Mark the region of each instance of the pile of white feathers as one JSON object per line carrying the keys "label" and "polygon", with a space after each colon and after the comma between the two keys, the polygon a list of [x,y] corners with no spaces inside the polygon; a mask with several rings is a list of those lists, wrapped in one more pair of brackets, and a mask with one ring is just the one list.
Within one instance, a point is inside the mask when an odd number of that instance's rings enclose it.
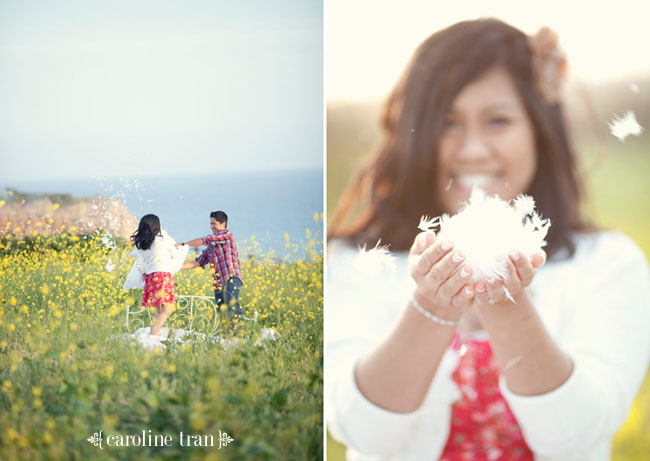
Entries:
{"label": "pile of white feathers", "polygon": [[517,250],[527,257],[539,252],[546,244],[545,239],[551,224],[549,219],[542,219],[535,210],[535,203],[532,197],[521,194],[511,204],[495,195],[487,195],[481,188],[474,188],[469,199],[455,216],[444,214],[440,217],[431,219],[423,216],[418,227],[423,231],[439,229],[436,240],[449,240],[454,244],[454,248],[465,254],[465,264],[471,267],[473,272],[472,283],[490,276],[502,280],[507,276],[506,264],[498,262],[513,250]]}

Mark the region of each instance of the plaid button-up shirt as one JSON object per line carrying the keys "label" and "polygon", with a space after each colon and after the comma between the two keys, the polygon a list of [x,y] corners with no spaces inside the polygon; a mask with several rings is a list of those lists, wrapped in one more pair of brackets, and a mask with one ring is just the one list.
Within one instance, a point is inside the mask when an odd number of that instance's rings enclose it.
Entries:
{"label": "plaid button-up shirt", "polygon": [[203,237],[203,244],[207,247],[196,260],[202,268],[208,263],[216,270],[213,275],[215,282],[214,288],[218,290],[222,289],[224,284],[232,277],[237,277],[242,280],[239,258],[235,240],[230,230],[224,229],[218,231],[214,234]]}

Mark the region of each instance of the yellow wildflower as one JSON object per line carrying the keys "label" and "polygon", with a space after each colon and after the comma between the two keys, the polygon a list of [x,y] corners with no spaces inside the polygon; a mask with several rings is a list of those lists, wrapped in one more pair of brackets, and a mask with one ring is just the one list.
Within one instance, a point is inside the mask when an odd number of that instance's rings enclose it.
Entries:
{"label": "yellow wildflower", "polygon": [[115,370],[112,364],[108,364],[104,369],[104,375],[107,379],[111,379],[113,375]]}
{"label": "yellow wildflower", "polygon": [[45,445],[48,445],[52,443],[53,439],[52,435],[48,432],[46,432],[48,431],[44,432],[42,440]]}
{"label": "yellow wildflower", "polygon": [[7,439],[12,440],[18,439],[21,436],[12,428],[10,427],[6,429],[6,433]]}
{"label": "yellow wildflower", "polygon": [[118,418],[116,416],[112,415],[105,415],[103,418],[104,426],[111,429],[115,428],[118,422]]}

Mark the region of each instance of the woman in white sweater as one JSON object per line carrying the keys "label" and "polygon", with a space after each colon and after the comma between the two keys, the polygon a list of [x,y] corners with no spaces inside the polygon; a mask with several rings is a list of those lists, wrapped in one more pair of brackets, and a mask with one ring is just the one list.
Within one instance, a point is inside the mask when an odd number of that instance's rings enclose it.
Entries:
{"label": "woman in white sweater", "polygon": [[134,265],[138,272],[144,276],[144,289],[142,306],[158,308],[149,335],[156,335],[172,312],[175,300],[174,273],[178,272],[187,254],[188,247],[184,246],[179,249],[175,246],[176,242],[162,229],[159,218],[153,214],[149,214],[142,217],[137,230],[131,238],[137,249],[136,261]]}
{"label": "woman in white sweater", "polygon": [[[597,231],[580,214],[581,186],[562,113],[560,89],[566,63],[553,33],[545,28],[532,38],[499,20],[485,19],[460,23],[434,34],[421,44],[387,102],[383,116],[383,140],[375,156],[347,190],[329,228],[327,303],[327,416],[330,433],[348,446],[348,458],[410,460],[509,459],[609,460],[611,438],[624,420],[645,373],[650,349],[650,288],[646,259],[634,243],[619,233]],[[475,185],[508,201],[523,193],[533,196],[542,215],[552,221],[545,253],[523,254],[517,247],[503,257],[509,273],[503,282],[489,277],[471,284],[472,270],[452,241],[443,241],[430,232],[414,235],[420,216],[457,213]],[[353,266],[357,245],[373,245],[379,239],[397,253],[397,271],[364,276]],[[349,211],[361,205],[364,210],[353,223],[345,221]]]}

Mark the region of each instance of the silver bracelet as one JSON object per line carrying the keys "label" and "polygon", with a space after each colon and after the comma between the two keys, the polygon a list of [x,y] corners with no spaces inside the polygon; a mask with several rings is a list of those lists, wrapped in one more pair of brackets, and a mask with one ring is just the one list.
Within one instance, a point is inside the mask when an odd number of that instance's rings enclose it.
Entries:
{"label": "silver bracelet", "polygon": [[410,303],[415,309],[427,318],[434,322],[444,326],[454,326],[458,323],[456,321],[446,320],[439,317],[425,309],[413,296]]}

